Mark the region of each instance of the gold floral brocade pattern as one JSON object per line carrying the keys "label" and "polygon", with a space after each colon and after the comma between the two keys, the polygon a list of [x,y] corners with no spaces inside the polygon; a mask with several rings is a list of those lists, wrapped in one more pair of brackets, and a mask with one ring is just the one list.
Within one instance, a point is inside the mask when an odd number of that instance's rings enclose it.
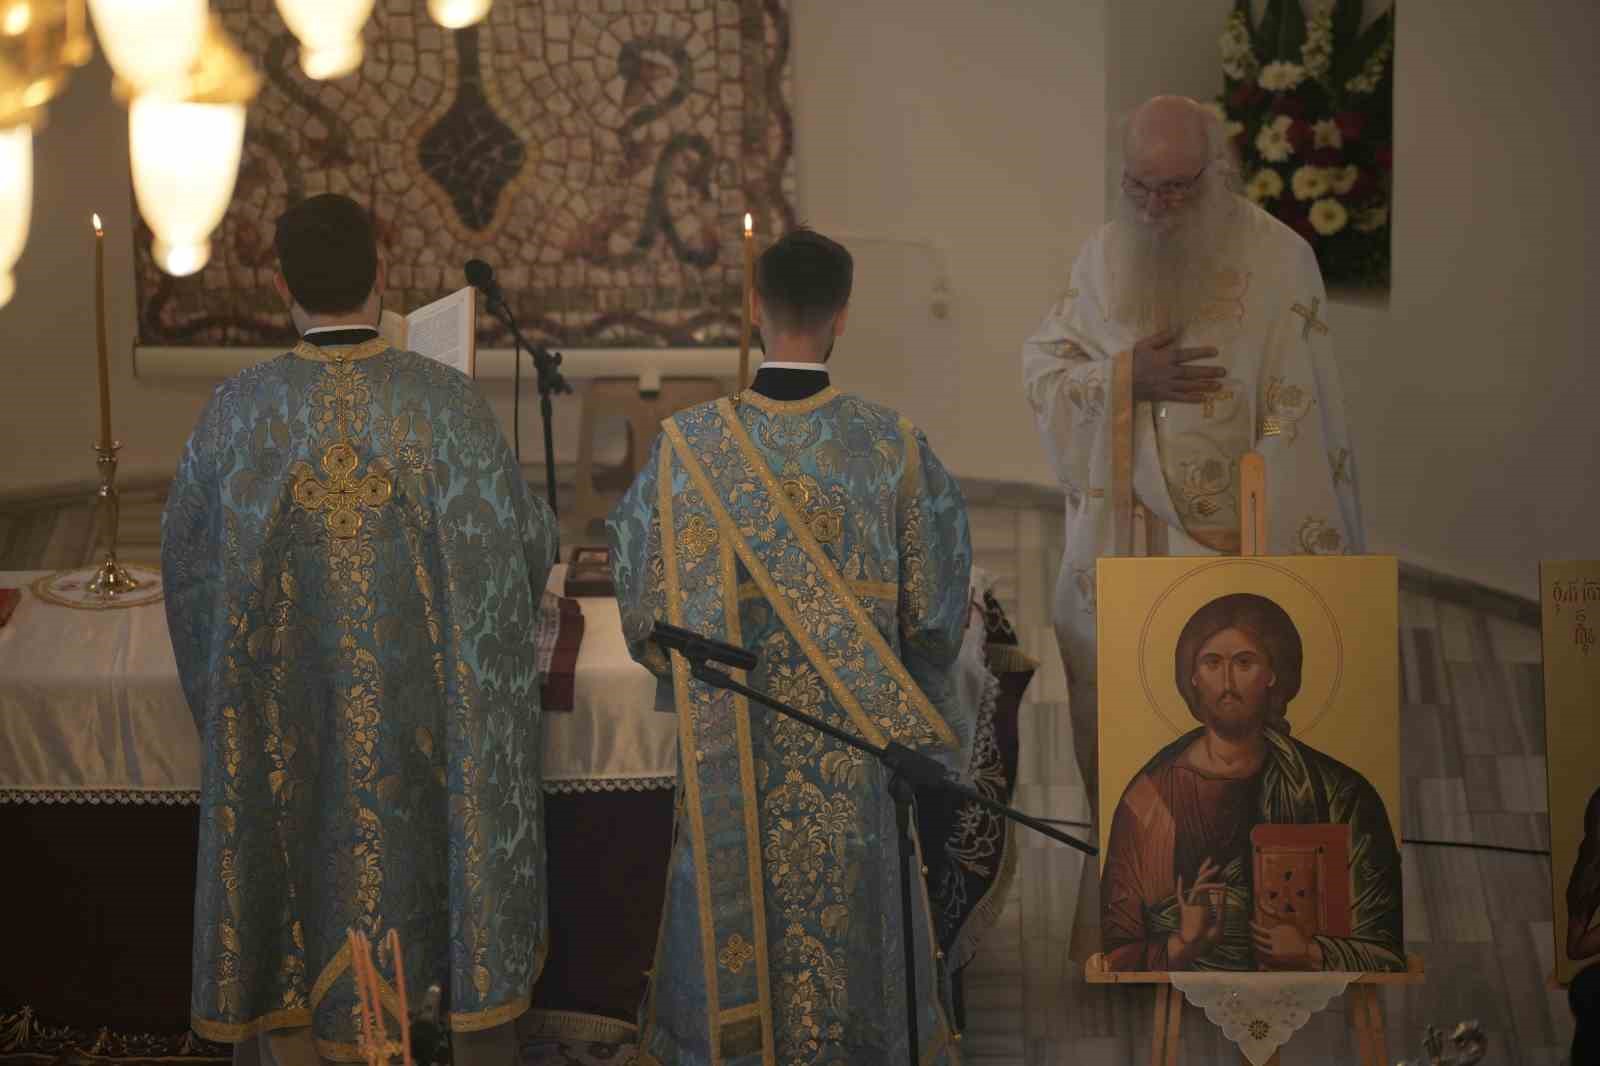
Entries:
{"label": "gold floral brocade pattern", "polygon": [[1311,410],[1316,401],[1312,391],[1300,385],[1287,383],[1283,377],[1275,376],[1268,379],[1264,392],[1265,408],[1259,434],[1263,438],[1285,434],[1291,443],[1298,439],[1298,424]]}
{"label": "gold floral brocade pattern", "polygon": [[[747,394],[680,414],[665,423],[660,469],[645,507],[625,499],[610,526],[627,581],[650,602],[658,543],[665,573],[664,611],[671,620],[757,649],[760,663],[750,683],[810,714],[878,742],[891,738],[926,749],[951,744],[955,735],[894,651],[897,619],[931,608],[941,574],[938,529],[917,506],[925,463],[913,428],[878,418],[865,433],[849,425],[855,399],[843,398],[839,416],[802,400],[800,408]],[[699,950],[679,956],[666,932],[656,970],[706,984],[707,1017],[652,992],[640,1045],[662,1062],[674,1059],[680,1034],[702,1026],[714,1060],[749,1055],[753,1061],[813,1066],[839,1061],[843,1047],[877,1047],[880,1003],[893,997],[859,953],[880,919],[858,906],[863,885],[878,875],[882,781],[859,753],[795,722],[754,711],[692,679],[674,657],[685,792],[683,837],[692,849],[700,915],[675,938],[698,941]],[[624,602],[624,626],[631,633],[648,628]],[[715,531],[717,551],[698,555],[708,529]],[[900,647],[923,634],[901,629]]]}
{"label": "gold floral brocade pattern", "polygon": [[[537,672],[531,650],[483,639],[497,626],[517,630],[530,623],[529,582],[542,582],[556,545],[548,510],[527,495],[490,411],[471,385],[429,360],[376,341],[349,348],[305,346],[246,371],[219,387],[184,455],[162,522],[173,648],[205,750],[190,1024],[209,1039],[237,1041],[269,1029],[310,1025],[323,1058],[358,1061],[345,933],[354,928],[380,944],[391,927],[404,937],[407,969],[448,981],[452,1028],[462,1030],[523,1011],[542,956],[542,847],[537,772],[527,738],[538,729]],[[385,1009],[404,1014],[396,992],[384,989]],[[379,969],[394,967],[380,946]]]}

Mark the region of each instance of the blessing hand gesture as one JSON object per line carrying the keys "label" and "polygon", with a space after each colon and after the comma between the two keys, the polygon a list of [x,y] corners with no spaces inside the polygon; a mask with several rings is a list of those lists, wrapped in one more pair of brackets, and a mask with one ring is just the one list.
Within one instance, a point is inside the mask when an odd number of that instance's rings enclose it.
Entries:
{"label": "blessing hand gesture", "polygon": [[1204,954],[1220,941],[1223,931],[1222,910],[1219,899],[1226,886],[1217,878],[1221,867],[1211,859],[1206,859],[1198,870],[1195,881],[1185,893],[1183,877],[1178,877],[1177,896],[1179,908],[1179,928],[1169,939],[1168,949],[1169,957],[1174,964],[1184,964]]}

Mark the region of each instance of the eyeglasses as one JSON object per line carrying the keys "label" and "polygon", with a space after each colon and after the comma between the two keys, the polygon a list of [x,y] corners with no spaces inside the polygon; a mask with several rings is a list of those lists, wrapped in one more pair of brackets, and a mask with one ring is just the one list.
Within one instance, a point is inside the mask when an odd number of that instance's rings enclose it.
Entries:
{"label": "eyeglasses", "polygon": [[1151,199],[1158,199],[1168,203],[1180,201],[1189,195],[1209,168],[1208,164],[1190,178],[1166,182],[1153,187],[1140,182],[1124,172],[1122,179],[1122,188],[1132,198],[1141,202]]}

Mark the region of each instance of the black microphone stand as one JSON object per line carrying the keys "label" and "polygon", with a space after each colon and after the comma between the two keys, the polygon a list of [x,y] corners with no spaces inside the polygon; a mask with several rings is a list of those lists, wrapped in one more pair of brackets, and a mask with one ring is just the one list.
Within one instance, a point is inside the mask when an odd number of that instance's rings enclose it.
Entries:
{"label": "black microphone stand", "polygon": [[532,359],[536,370],[543,429],[548,502],[553,514],[558,514],[557,506],[552,419],[552,395],[556,393],[570,393],[572,389],[558,369],[562,359],[560,353],[554,353],[526,339],[518,326],[514,315],[496,286],[484,290],[488,310],[510,331],[514,341],[516,365],[519,369],[522,350],[526,348]]}
{"label": "black microphone stand", "polygon": [[[911,829],[914,798],[918,789],[945,792],[975,803],[1093,857],[1099,852],[1095,846],[1068,835],[1042,821],[1022,813],[951,780],[941,763],[895,741],[881,747],[849,734],[828,723],[774,699],[733,679],[729,674],[708,664],[714,653],[713,642],[703,640],[669,645],[689,662],[691,675],[706,685],[741,695],[875,758],[889,772],[889,790],[895,805],[899,845],[900,889],[907,990],[907,1027],[910,1062],[915,1066],[920,1062],[915,940],[912,905],[914,844]],[[938,953],[938,945],[930,943],[930,949]]]}

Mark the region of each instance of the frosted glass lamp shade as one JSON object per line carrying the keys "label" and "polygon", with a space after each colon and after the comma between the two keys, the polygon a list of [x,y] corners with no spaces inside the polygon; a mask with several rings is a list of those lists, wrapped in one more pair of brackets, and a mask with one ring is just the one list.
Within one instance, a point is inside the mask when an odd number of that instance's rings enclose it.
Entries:
{"label": "frosted glass lamp shade", "polygon": [[27,238],[31,215],[33,164],[32,129],[26,125],[0,129],[0,306],[6,305],[14,294],[15,286],[12,270],[20,256]]}
{"label": "frosted glass lamp shade", "polygon": [[480,21],[486,16],[492,6],[493,0],[428,0],[428,12],[434,21],[445,28],[454,29],[464,28]]}
{"label": "frosted glass lamp shade", "polygon": [[209,236],[221,221],[233,193],[241,156],[245,122],[244,104],[182,102],[154,96],[139,96],[131,103],[129,116],[131,168],[136,199],[142,216],[155,234],[154,256],[161,269],[177,277],[192,274],[205,265],[210,255]]}
{"label": "frosted glass lamp shade", "polygon": [[181,96],[181,85],[199,54],[206,30],[208,14],[206,0],[88,0],[99,42],[116,75],[137,93],[167,90]]}
{"label": "frosted glass lamp shade", "polygon": [[374,6],[374,0],[277,0],[278,9],[288,27],[301,44],[301,66],[307,76],[315,80],[325,80],[349,74],[359,67],[363,54],[361,34]]}

